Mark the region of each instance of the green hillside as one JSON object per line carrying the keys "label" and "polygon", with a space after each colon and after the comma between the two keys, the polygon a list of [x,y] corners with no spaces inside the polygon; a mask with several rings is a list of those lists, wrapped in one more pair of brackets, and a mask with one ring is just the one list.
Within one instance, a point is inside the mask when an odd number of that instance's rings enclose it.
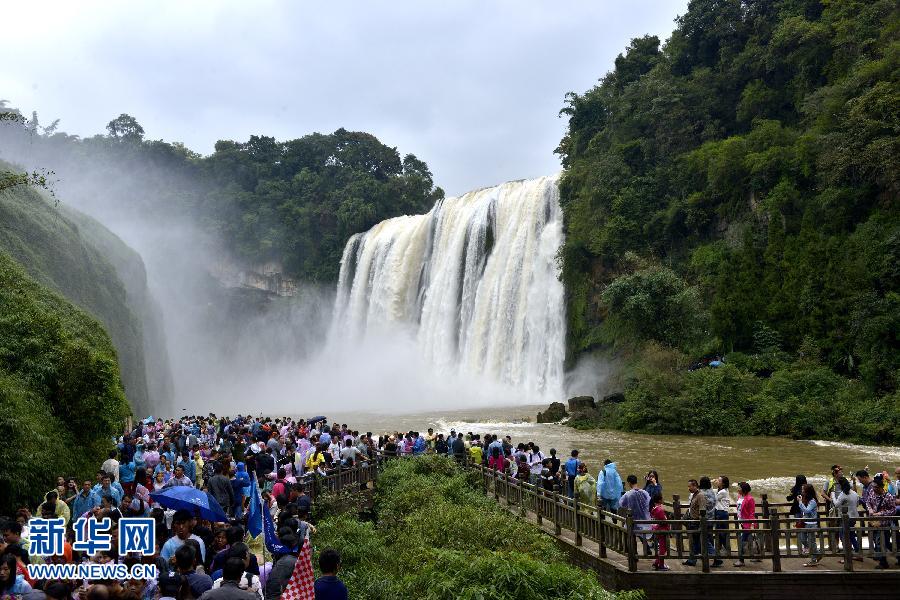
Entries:
{"label": "green hillside", "polygon": [[[145,360],[145,341],[140,312],[147,310],[147,293],[141,295],[140,280],[147,291],[141,258],[95,221],[70,209],[63,209],[52,205],[34,188],[20,186],[0,192],[0,250],[25,267],[30,277],[40,284],[57,292],[98,319],[109,333],[118,354],[125,392],[136,413],[147,413],[151,406]],[[112,261],[116,263],[123,274],[132,270],[130,295],[122,282]],[[159,377],[165,377],[167,370],[163,369]]]}
{"label": "green hillside", "polygon": [[110,442],[110,435],[121,430],[129,410],[121,384],[115,349],[100,323],[81,309],[33,279],[5,252],[0,251],[0,440],[0,465],[0,512],[8,514],[21,505],[30,505],[54,484],[56,476],[61,474],[90,477]]}
{"label": "green hillside", "polygon": [[[900,309],[900,214],[897,203],[900,186],[900,12],[895,1],[693,0],[666,44],[651,36],[635,39],[597,86],[583,94],[570,94],[564,111],[570,127],[557,150],[566,169],[560,187],[567,238],[561,253],[568,303],[570,362],[585,352],[617,358],[625,365],[617,382],[626,391],[624,404],[607,408],[600,423],[629,429],[706,434],[764,433],[897,442]],[[727,368],[688,370],[690,364],[723,356]]]}

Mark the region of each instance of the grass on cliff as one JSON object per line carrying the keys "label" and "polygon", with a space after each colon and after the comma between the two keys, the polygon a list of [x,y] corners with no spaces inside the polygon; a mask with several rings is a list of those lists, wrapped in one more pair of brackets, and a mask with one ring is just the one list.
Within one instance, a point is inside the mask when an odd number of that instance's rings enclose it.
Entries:
{"label": "grass on cliff", "polygon": [[413,459],[391,461],[379,476],[375,500],[376,523],[360,521],[356,515],[341,511],[339,503],[318,507],[319,530],[313,541],[316,555],[328,546],[339,550],[344,561],[340,576],[347,584],[351,597],[391,600],[399,598],[415,598],[421,600],[494,599],[525,600],[643,598],[640,592],[612,594],[601,587],[593,573],[570,566],[552,539],[529,524],[500,509],[495,502],[478,491],[477,482],[445,457],[424,456]]}

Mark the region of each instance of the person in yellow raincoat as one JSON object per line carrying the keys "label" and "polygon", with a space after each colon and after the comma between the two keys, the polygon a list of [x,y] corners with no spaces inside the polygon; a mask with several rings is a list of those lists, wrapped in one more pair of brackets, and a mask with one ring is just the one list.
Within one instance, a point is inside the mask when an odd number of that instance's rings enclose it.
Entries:
{"label": "person in yellow raincoat", "polygon": [[596,480],[588,471],[586,465],[583,463],[578,466],[578,473],[575,479],[574,485],[575,491],[575,496],[580,503],[593,507],[597,506]]}

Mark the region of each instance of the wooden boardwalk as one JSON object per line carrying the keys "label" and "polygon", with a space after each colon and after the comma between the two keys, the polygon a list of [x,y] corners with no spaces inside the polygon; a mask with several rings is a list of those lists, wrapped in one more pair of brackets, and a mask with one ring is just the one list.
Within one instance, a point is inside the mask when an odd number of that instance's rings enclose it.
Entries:
{"label": "wooden boardwalk", "polygon": [[[763,502],[754,520],[725,522],[706,519],[705,514],[699,523],[682,518],[683,505],[677,495],[667,506],[674,518],[666,522],[672,529],[651,534],[665,535],[669,551],[665,561],[670,571],[660,572],[652,569],[653,555],[645,556],[642,545],[632,533],[636,527],[652,525],[658,521],[635,521],[630,515],[610,513],[541,489],[481,466],[463,465],[479,474],[483,492],[497,501],[500,506],[532,524],[553,537],[572,563],[595,572],[603,585],[610,590],[643,589],[650,599],[693,599],[708,596],[722,596],[732,600],[767,600],[826,594],[829,600],[862,597],[868,600],[900,600],[900,567],[895,566],[897,554],[888,553],[891,570],[876,570],[871,540],[876,536],[891,537],[897,549],[899,516],[887,520],[862,517],[852,527],[846,517],[820,516],[820,526],[803,531],[816,536],[823,555],[818,567],[803,567],[809,557],[799,555],[796,521],[779,512],[786,505]],[[322,491],[367,490],[375,486],[382,460],[377,460],[352,469],[339,470],[328,476],[305,480],[302,484],[313,499]],[[695,567],[685,566],[681,562],[689,556],[690,536],[687,525],[698,526],[699,535],[713,535],[716,554],[723,554],[723,566],[716,568],[705,543]],[[755,556],[748,555],[745,567],[733,567],[741,522],[754,524],[758,543]],[[848,539],[854,533],[863,541],[862,562],[853,560]],[[729,529],[715,529],[726,524]]]}
{"label": "wooden boardwalk", "polygon": [[[633,520],[629,514],[616,514],[582,504],[480,466],[470,466],[480,474],[484,494],[494,497],[501,506],[554,537],[573,563],[595,571],[603,584],[611,590],[643,589],[650,598],[697,598],[707,595],[723,595],[732,600],[789,598],[798,594],[825,593],[830,598],[866,597],[900,599],[900,567],[895,566],[897,554],[888,552],[891,570],[877,570],[870,542],[877,535],[897,543],[899,516],[886,521],[862,516],[853,527],[846,518],[821,516],[820,527],[802,530],[817,538],[822,557],[817,567],[804,567],[809,557],[800,554],[795,520],[779,512],[786,505],[765,503],[763,509],[751,523],[756,526],[756,555],[747,555],[744,567],[733,567],[742,521],[721,522],[702,518],[700,523],[681,518],[683,507],[677,496],[666,506],[675,518],[666,522],[672,530],[652,533],[665,536],[669,550],[665,558],[669,571],[656,571],[651,567],[656,555],[646,556],[638,538],[630,532],[659,522]],[[713,536],[716,554],[722,555],[723,566],[712,567],[715,555],[710,556],[705,543],[694,567],[681,564],[689,557],[690,535],[687,525],[697,526],[700,534]],[[862,561],[853,560],[849,536],[855,532],[863,542]]]}

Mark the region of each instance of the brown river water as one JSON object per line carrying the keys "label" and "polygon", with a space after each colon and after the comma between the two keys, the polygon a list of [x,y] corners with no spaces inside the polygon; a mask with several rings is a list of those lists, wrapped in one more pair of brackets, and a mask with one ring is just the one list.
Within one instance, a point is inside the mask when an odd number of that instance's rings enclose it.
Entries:
{"label": "brown river water", "polygon": [[749,481],[758,500],[761,493],[768,493],[770,502],[783,502],[797,474],[804,474],[818,488],[822,487],[833,463],[843,465],[846,475],[868,466],[870,470],[887,470],[893,476],[895,467],[900,466],[900,447],[870,446],[811,440],[793,440],[776,437],[702,437],[649,435],[607,430],[580,431],[563,425],[534,423],[537,412],[546,409],[541,405],[450,411],[431,410],[427,413],[394,415],[361,413],[328,415],[331,422],[346,423],[353,429],[372,432],[375,436],[388,432],[413,430],[424,432],[431,426],[438,432],[446,433],[453,429],[467,433],[510,435],[514,443],[534,441],[546,455],[552,447],[564,463],[572,449],[577,449],[595,477],[605,458],[615,461],[623,479],[633,472],[641,481],[650,468],[658,470],[666,499],[675,493],[687,498],[687,480],[705,475],[712,477],[727,475],[734,486],[738,481]]}

